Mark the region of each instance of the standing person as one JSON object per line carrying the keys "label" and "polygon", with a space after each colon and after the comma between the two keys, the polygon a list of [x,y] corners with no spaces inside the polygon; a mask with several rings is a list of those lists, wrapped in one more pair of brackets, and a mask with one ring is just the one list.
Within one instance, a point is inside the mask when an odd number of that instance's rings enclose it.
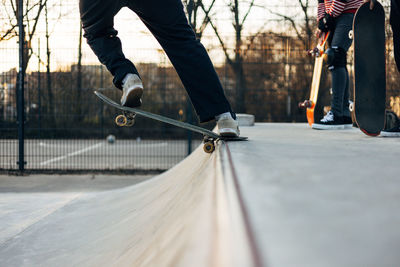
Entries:
{"label": "standing person", "polygon": [[117,32],[114,28],[114,17],[122,7],[127,7],[137,14],[161,45],[175,68],[187,91],[201,122],[205,122],[216,119],[218,128],[218,133],[224,136],[240,136],[237,120],[225,95],[220,81],[208,55],[204,47],[197,39],[187,20],[180,0],[80,0],[79,5],[82,25],[87,42],[102,64],[104,64],[114,77],[113,82],[116,87],[122,90],[121,104],[125,106],[134,107],[140,106],[143,92],[143,85],[139,74],[133,63],[124,57],[120,40],[117,36]]}
{"label": "standing person", "polygon": [[352,123],[350,112],[348,108],[349,104],[349,75],[346,67],[347,63],[347,52],[353,41],[349,38],[349,32],[351,32],[354,15],[358,8],[363,2],[363,0],[318,0],[318,28],[316,34],[319,39],[322,33],[331,32],[328,40],[329,46],[327,53],[329,55],[328,66],[331,73],[333,94],[331,104],[331,111],[319,122],[312,125],[313,129],[343,129],[346,127],[351,127]]}
{"label": "standing person", "polygon": [[[392,28],[393,36],[394,56],[398,71],[400,72],[400,0],[391,0],[390,19],[390,23]],[[389,136],[400,137],[400,127],[398,126],[393,127],[395,128],[385,130],[381,132],[382,137],[383,136]],[[377,0],[364,0],[364,2],[370,2],[370,8],[373,9],[375,1]]]}
{"label": "standing person", "polygon": [[[393,36],[394,55],[396,64],[399,72],[400,72],[400,0],[391,0],[390,19],[390,23],[392,28]],[[370,9],[374,9],[374,4],[377,0],[364,0],[365,3],[370,2]]]}
{"label": "standing person", "polygon": [[394,51],[395,59],[399,73],[400,71],[400,0],[391,0],[391,2],[390,23],[392,27],[393,37]]}

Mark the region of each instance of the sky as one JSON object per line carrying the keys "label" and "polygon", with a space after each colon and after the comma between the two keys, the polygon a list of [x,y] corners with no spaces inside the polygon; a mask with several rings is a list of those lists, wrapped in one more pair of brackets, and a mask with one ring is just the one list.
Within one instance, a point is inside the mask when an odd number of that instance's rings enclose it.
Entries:
{"label": "sky", "polygon": [[[50,43],[52,66],[52,70],[66,68],[77,61],[77,50],[80,24],[78,8],[78,1],[64,0],[62,6],[56,5],[49,9],[50,32],[51,34]],[[165,62],[166,58],[160,47],[154,38],[135,14],[125,7],[117,15],[115,19],[115,27],[119,32],[119,37],[121,38],[126,56],[135,62]],[[294,17],[300,17],[301,11],[294,0],[256,0],[257,7],[253,7],[244,29],[245,36],[258,31],[262,28],[266,30],[277,30],[280,24],[276,20],[276,16],[272,15],[268,10],[285,14]],[[18,65],[18,48],[17,37],[12,40],[5,42],[0,42],[0,72],[6,71]],[[35,71],[38,69],[38,62],[39,54],[42,61],[46,61],[44,12],[41,22],[38,26],[36,37],[33,39],[32,46],[35,53],[30,62],[28,70]],[[218,14],[215,21],[221,30],[224,39],[228,40],[232,40],[234,33],[231,23],[231,15],[226,7],[227,0],[220,0],[218,6],[214,11]],[[219,48],[219,44],[211,28],[207,28],[202,41],[205,47],[209,49],[209,53],[215,64],[222,63],[224,58]],[[91,51],[84,39],[83,46],[83,64],[98,64],[97,59]],[[45,65],[41,64],[41,69],[45,70]],[[4,15],[0,20],[4,19]]]}

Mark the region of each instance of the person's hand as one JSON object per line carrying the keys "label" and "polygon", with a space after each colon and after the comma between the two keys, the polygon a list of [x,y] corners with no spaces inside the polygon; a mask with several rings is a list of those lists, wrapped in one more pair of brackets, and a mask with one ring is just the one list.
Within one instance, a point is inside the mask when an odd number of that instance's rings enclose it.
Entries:
{"label": "person's hand", "polygon": [[315,36],[319,39],[322,35],[323,32],[319,29],[318,28],[315,32]]}
{"label": "person's hand", "polygon": [[364,0],[364,3],[368,3],[369,1],[370,5],[370,9],[371,11],[374,7],[377,0]]}
{"label": "person's hand", "polygon": [[331,15],[327,14],[325,14],[325,16],[321,19],[319,20],[318,25],[318,29],[322,32],[327,32],[333,29],[335,24],[334,19]]}

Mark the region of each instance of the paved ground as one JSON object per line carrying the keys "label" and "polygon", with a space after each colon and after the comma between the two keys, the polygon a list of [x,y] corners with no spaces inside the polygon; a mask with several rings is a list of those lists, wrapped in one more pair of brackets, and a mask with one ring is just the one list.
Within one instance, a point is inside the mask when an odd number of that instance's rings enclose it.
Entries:
{"label": "paved ground", "polygon": [[[41,221],[45,221],[46,217],[74,201],[82,197],[98,192],[120,189],[142,182],[151,178],[153,176],[115,176],[93,175],[42,175],[20,176],[10,176],[0,175],[0,248],[9,240],[13,239],[28,229]],[[4,266],[1,259],[0,260],[0,266]]]}
{"label": "paved ground", "polygon": [[[338,131],[314,131],[305,124],[256,124],[255,127],[242,128],[242,134],[251,138],[246,142],[230,142],[228,146],[220,145],[215,153],[208,155],[200,149],[168,172],[133,186],[126,186],[146,178],[130,179],[101,176],[83,176],[61,183],[36,177],[4,177],[0,192],[0,265],[8,266],[59,265],[97,266],[101,265],[188,266],[208,266],[337,267],[400,266],[400,158],[400,138],[373,138],[365,136],[357,129]],[[106,186],[100,182],[107,181]]]}
{"label": "paved ground", "polygon": [[109,176],[111,175],[86,174],[88,175],[40,175],[18,176],[14,176],[0,175],[0,193],[39,193],[54,192],[52,193],[61,192],[93,192],[110,190],[127,187],[144,181],[150,179],[153,175],[115,175]]}
{"label": "paved ground", "polygon": [[400,266],[400,167],[400,138],[372,138],[364,135],[357,129],[338,131],[316,131],[303,124],[259,124],[252,128],[242,128],[242,134],[251,137],[249,142],[230,145],[233,160],[259,250],[266,266],[304,267],[345,266],[352,267],[381,266]]}

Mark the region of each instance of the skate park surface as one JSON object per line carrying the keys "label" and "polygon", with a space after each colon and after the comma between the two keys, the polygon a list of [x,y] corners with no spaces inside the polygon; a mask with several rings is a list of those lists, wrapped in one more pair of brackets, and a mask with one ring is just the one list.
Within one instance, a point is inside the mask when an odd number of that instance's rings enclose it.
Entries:
{"label": "skate park surface", "polygon": [[[272,266],[297,267],[352,266],[400,266],[400,161],[400,138],[367,137],[357,129],[333,131],[315,131],[305,124],[259,123],[252,127],[241,127],[241,135],[250,137],[248,142],[219,143],[214,154],[205,154],[200,147],[184,160],[166,172],[154,177],[139,177],[129,181],[123,177],[95,176],[73,177],[59,184],[46,180],[59,178],[34,176],[14,177],[0,176],[0,266]],[[107,185],[102,185],[101,180],[107,181]]]}

